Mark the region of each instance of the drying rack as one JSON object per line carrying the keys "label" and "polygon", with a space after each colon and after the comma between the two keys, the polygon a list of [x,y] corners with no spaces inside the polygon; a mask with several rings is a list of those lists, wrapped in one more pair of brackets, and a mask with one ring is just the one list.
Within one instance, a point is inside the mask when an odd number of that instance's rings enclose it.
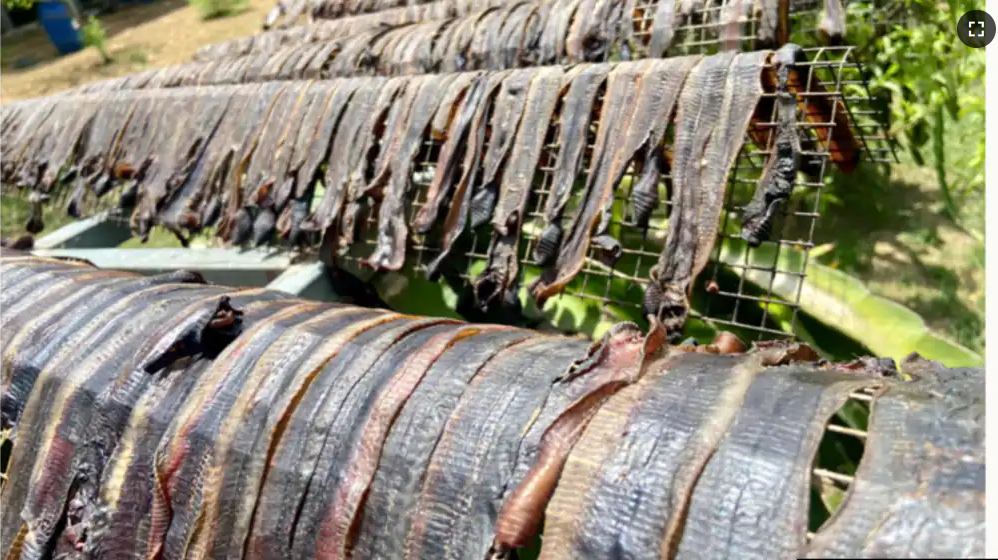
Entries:
{"label": "drying rack", "polygon": [[[750,250],[739,238],[741,208],[748,202],[771,148],[755,144],[748,136],[729,178],[726,203],[712,261],[695,282],[690,326],[732,330],[747,340],[790,339],[799,320],[800,296],[821,207],[822,191],[835,171],[828,148],[817,143],[802,156],[814,163],[818,173],[811,178],[799,173],[795,192],[773,230],[770,242]],[[116,246],[130,237],[126,217],[105,214],[69,225],[35,242],[40,253],[85,258],[100,266],[151,273],[180,269],[200,269],[210,281],[234,285],[266,286],[323,300],[337,297],[315,253],[296,254],[274,249],[243,250],[215,247],[196,249],[120,249]],[[590,255],[583,269],[559,297],[572,296],[613,309],[641,323],[640,303],[650,268],[656,261],[664,238],[669,207],[670,177],[664,176],[660,186],[660,205],[645,236],[633,225],[629,200],[632,169],[616,191],[615,215],[609,232],[623,242],[623,257],[611,268]],[[821,90],[801,92],[805,104],[819,95],[843,102],[862,147],[863,165],[885,166],[893,160],[892,143],[867,88],[861,67],[849,46],[807,49],[807,60],[800,71],[814,74]],[[550,126],[519,248],[521,271],[540,272],[532,256],[538,230],[534,219],[542,215],[557,157],[558,122],[552,122]],[[467,291],[485,261],[490,232],[488,224],[461,236],[448,260],[444,281],[461,294]],[[414,193],[409,210],[411,218],[421,208],[441,145],[427,136],[413,172]],[[426,266],[439,251],[438,238],[411,233],[405,271],[426,278]],[[360,270],[359,262],[374,250],[374,208],[361,225],[357,243],[338,262],[344,269]],[[827,123],[798,122],[799,130],[834,127],[835,114]],[[592,153],[593,132],[579,172],[584,174]],[[773,118],[755,125],[761,132],[774,129]],[[580,199],[576,191],[565,214],[569,217]]]}

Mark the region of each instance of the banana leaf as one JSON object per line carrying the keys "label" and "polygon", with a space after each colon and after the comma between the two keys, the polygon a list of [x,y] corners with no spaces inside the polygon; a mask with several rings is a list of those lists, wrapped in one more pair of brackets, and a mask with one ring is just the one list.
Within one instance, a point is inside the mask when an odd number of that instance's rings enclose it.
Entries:
{"label": "banana leaf", "polygon": [[[800,286],[800,307],[802,311],[866,346],[874,355],[894,358],[898,362],[913,351],[951,367],[981,366],[984,362],[982,357],[963,346],[947,340],[929,330],[922,318],[906,307],[873,294],[859,279],[813,261],[806,262],[806,274]],[[800,278],[792,273],[804,270],[805,252],[786,247],[764,246],[750,251],[743,242],[727,239],[720,249],[720,262],[727,264],[739,264],[747,262],[759,267],[769,267],[775,262],[779,271],[772,280],[772,290],[774,295],[794,302]],[[743,270],[739,267],[732,269],[749,281],[760,286],[768,286],[770,281],[769,273],[757,270]]]}

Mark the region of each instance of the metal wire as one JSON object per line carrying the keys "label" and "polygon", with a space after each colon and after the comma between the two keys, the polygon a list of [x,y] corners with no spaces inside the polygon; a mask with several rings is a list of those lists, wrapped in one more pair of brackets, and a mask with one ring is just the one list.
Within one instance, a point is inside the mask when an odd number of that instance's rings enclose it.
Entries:
{"label": "metal wire", "polygon": [[[748,136],[729,180],[727,199],[713,259],[695,285],[693,319],[719,328],[739,329],[739,334],[757,340],[792,338],[798,315],[802,280],[806,276],[807,256],[812,246],[831,154],[828,147],[815,142],[815,150],[804,155],[818,164],[819,176],[809,179],[800,174],[795,192],[770,240],[757,249],[746,249],[738,260],[721,253],[722,243],[739,244],[740,213],[749,200],[771,150],[772,138],[759,147]],[[633,167],[615,192],[615,211],[609,232],[622,242],[623,256],[613,268],[602,263],[592,249],[580,274],[565,288],[564,294],[628,309],[639,315],[641,299],[651,266],[657,261],[666,235],[672,178],[665,174],[660,185],[661,207],[655,212],[646,236],[634,225],[629,190],[636,173]],[[808,51],[809,61],[802,69],[802,83],[807,85],[803,72],[813,73],[824,91],[808,91],[802,96],[806,102],[820,96],[843,101],[855,118],[856,131],[865,146],[864,155],[868,165],[889,162],[891,153],[885,134],[866,115],[870,110],[870,99],[856,93],[865,86],[858,66],[851,58],[851,48],[820,48]],[[539,270],[532,255],[557,162],[558,119],[553,120],[548,131],[548,141],[538,169],[520,243],[520,269]],[[476,231],[464,233],[461,251],[453,250],[450,258],[466,290],[486,259],[491,227],[483,226]],[[439,142],[427,138],[413,176],[414,193],[409,210],[411,219],[425,203],[426,192],[440,148]],[[440,250],[439,241],[433,232],[426,236],[411,234],[407,264],[421,273]],[[376,208],[371,208],[358,241],[344,260],[358,263],[375,249]],[[584,184],[592,153],[599,111],[594,112],[589,141],[576,185]],[[804,261],[789,265],[787,259],[779,259],[781,249],[791,246],[804,255]],[[828,123],[798,123],[801,133],[821,127],[830,130],[834,125],[834,114]],[[582,201],[576,189],[566,211],[564,226]],[[755,125],[760,132],[774,129],[775,117]],[[671,129],[665,143],[671,145]]]}

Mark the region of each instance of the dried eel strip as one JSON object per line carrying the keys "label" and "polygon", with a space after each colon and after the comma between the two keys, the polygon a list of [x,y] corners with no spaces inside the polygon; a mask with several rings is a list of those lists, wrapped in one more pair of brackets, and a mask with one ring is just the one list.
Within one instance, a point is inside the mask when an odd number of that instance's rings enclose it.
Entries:
{"label": "dried eel strip", "polygon": [[844,38],[846,33],[846,11],[841,0],[824,0],[822,17],[818,28],[826,43],[833,45],[839,45]]}
{"label": "dried eel strip", "polygon": [[854,482],[836,514],[822,527],[808,545],[806,557],[815,558],[834,556],[883,557],[972,557],[982,554],[986,532],[984,514],[985,480],[984,433],[985,407],[983,370],[949,369],[914,354],[901,363],[901,370],[914,378],[914,382],[889,386],[873,403],[864,457],[857,469]]}
{"label": "dried eel strip", "polygon": [[405,546],[406,558],[436,558],[443,559],[485,557],[494,540],[493,529],[504,489],[513,475],[519,443],[533,419],[543,406],[553,382],[580,355],[584,355],[585,341],[537,337],[529,342],[512,346],[492,359],[470,383],[434,451]]}
{"label": "dried eel strip", "polygon": [[334,340],[325,343],[318,349],[310,363],[315,368],[308,373],[312,377],[298,405],[290,412],[284,437],[278,442],[267,477],[261,490],[247,551],[251,556],[290,557],[295,543],[294,537],[307,494],[313,482],[318,461],[327,439],[331,435],[330,428],[339,410],[341,394],[340,386],[347,387],[379,360],[387,349],[410,333],[426,327],[427,323],[401,317],[364,330],[348,341]]}
{"label": "dried eel strip", "polygon": [[600,117],[600,126],[581,205],[572,220],[567,238],[561,245],[557,258],[530,288],[539,304],[565,287],[582,268],[590,242],[602,251],[607,258],[615,261],[621,250],[619,242],[607,235],[611,217],[614,192],[635,156],[640,149],[654,150],[661,142],[673,111],[677,96],[691,67],[698,61],[700,57],[685,57],[660,61],[646,61],[617,67],[609,74],[606,95]]}
{"label": "dried eel strip", "polygon": [[[10,401],[16,409],[9,414],[16,421],[20,410],[19,427],[11,467],[30,473],[41,467],[35,459],[52,445],[57,445],[64,440],[56,437],[55,431],[58,426],[46,427],[38,420],[44,412],[56,412],[53,402],[66,400],[68,377],[82,375],[71,368],[87,358],[93,352],[100,352],[99,358],[111,352],[111,347],[105,344],[108,338],[118,333],[118,343],[127,332],[115,333],[116,329],[133,316],[133,305],[140,306],[155,297],[176,298],[183,292],[189,293],[196,287],[177,284],[162,285],[154,282],[137,282],[138,289],[121,297],[116,293],[116,303],[100,308],[76,308],[60,323],[61,330],[41,342],[50,344],[31,356],[34,361],[18,364],[10,374],[12,388],[19,391],[21,387],[30,392],[25,399],[16,393]],[[29,526],[21,523],[20,512],[27,502],[30,489],[26,475],[5,486],[5,507],[2,514],[2,529],[9,534],[16,534],[21,527],[27,535]],[[56,519],[49,518],[41,520],[37,540],[47,541]],[[26,458],[20,455],[19,449],[33,449],[37,452]],[[12,346],[12,350],[17,351],[20,346]]]}
{"label": "dried eel strip", "polygon": [[587,142],[587,135],[595,101],[607,79],[611,66],[607,64],[597,64],[585,68],[573,80],[562,102],[562,107],[559,117],[559,128],[557,164],[552,181],[552,186],[545,208],[545,227],[534,250],[534,258],[542,266],[550,263],[551,259],[557,256],[557,251],[563,236],[561,221],[580,167]]}
{"label": "dried eel strip", "polygon": [[264,484],[272,448],[282,438],[285,416],[294,399],[302,390],[299,372],[311,372],[315,367],[308,363],[312,350],[328,341],[347,341],[358,332],[396,318],[394,314],[370,310],[333,308],[301,323],[278,338],[267,351],[267,355],[256,366],[264,381],[253,396],[251,405],[240,416],[231,416],[231,446],[216,455],[211,477],[205,482],[205,488],[218,490],[204,495],[202,506],[204,513],[195,526],[192,542],[189,546],[195,556],[227,557],[241,556],[244,552],[244,544],[248,539],[259,490]]}
{"label": "dried eel strip", "polygon": [[[72,459],[83,440],[93,409],[90,405],[94,396],[137,351],[146,339],[142,328],[147,320],[161,320],[176,312],[194,299],[211,293],[220,294],[225,289],[180,285],[149,289],[118,302],[117,310],[123,310],[121,302],[129,303],[140,297],[163,294],[138,317],[132,308],[110,317],[86,339],[94,348],[89,356],[80,358],[68,349],[41,374],[37,382],[42,391],[33,391],[24,411],[22,426],[34,424],[40,408],[54,419],[45,429],[22,433],[15,445],[25,444],[27,448],[38,450],[30,469],[33,485],[22,493],[15,488],[6,496],[7,506],[19,513],[23,524],[17,528],[24,531],[24,556],[28,558],[40,557],[53,543],[66,507],[67,496],[73,487]],[[4,531],[20,532],[5,520]]]}
{"label": "dried eel strip", "polygon": [[789,24],[790,0],[763,0],[759,9],[760,15],[757,43],[761,48],[774,48],[786,44],[789,40],[790,29]]}
{"label": "dried eel strip", "polygon": [[[339,247],[346,248],[352,245],[364,206],[362,199],[365,195],[372,152],[378,149],[379,139],[375,129],[383,125],[385,130],[393,130],[392,120],[398,119],[401,112],[401,103],[395,103],[396,96],[401,95],[407,87],[408,80],[397,78],[386,81],[381,88],[378,97],[354,141],[349,178],[346,188],[346,198],[347,204],[343,212],[339,230]],[[384,158],[386,153],[382,151],[375,157]]]}
{"label": "dried eel strip", "polygon": [[731,65],[725,86],[720,118],[714,130],[723,132],[713,134],[707,144],[703,158],[710,163],[702,169],[697,206],[697,245],[693,258],[691,282],[701,273],[710,258],[716,239],[725,200],[725,190],[730,172],[741,149],[755,109],[763,93],[760,76],[768,56],[766,51],[736,55]]}
{"label": "dried eel strip", "polygon": [[363,517],[352,555],[358,558],[401,558],[411,516],[435,446],[446,424],[471,379],[495,356],[505,349],[529,339],[532,335],[526,331],[510,329],[491,332],[459,340],[431,366],[400,412],[383,446],[375,477],[365,504]]}
{"label": "dried eel strip", "polygon": [[486,136],[488,119],[497,99],[500,86],[512,72],[497,72],[489,76],[484,89],[482,101],[477,108],[469,132],[461,169],[461,176],[455,186],[449,209],[444,220],[440,254],[428,266],[428,276],[434,278],[439,274],[441,265],[447,258],[457,239],[465,230],[468,225],[473,202],[473,189],[479,181],[480,166],[482,151],[486,144]]}
{"label": "dried eel strip", "polygon": [[260,296],[261,289],[230,293],[223,296],[204,294],[197,302],[183,309],[173,317],[160,323],[149,335],[146,343],[134,357],[124,362],[126,368],[117,370],[117,377],[98,392],[92,405],[93,415],[70,467],[73,484],[68,500],[69,507],[67,525],[62,534],[62,541],[77,548],[85,542],[90,543],[89,533],[94,522],[105,515],[99,508],[98,492],[110,457],[119,444],[134,407],[147,390],[155,383],[155,379],[174,363],[194,357],[213,357],[238,336],[242,327],[240,306]]}
{"label": "dried eel strip", "polygon": [[405,211],[411,188],[410,178],[415,157],[423,142],[428,128],[441,100],[441,96],[455,76],[441,76],[440,79],[427,78],[418,84],[410,84],[401,104],[408,117],[399,128],[399,132],[390,136],[397,141],[388,146],[387,162],[375,177],[368,189],[373,191],[384,190],[378,211],[377,242],[373,253],[365,262],[374,269],[398,270],[402,268],[408,234]]}
{"label": "dried eel strip", "polygon": [[600,124],[581,204],[570,224],[567,237],[562,244],[555,262],[547,268],[529,289],[540,306],[551,295],[565,286],[581,269],[589,244],[592,231],[601,219],[600,214],[617,183],[609,184],[609,168],[625,135],[641,80],[641,73],[629,66],[618,66],[611,71],[607,79],[606,93],[600,116]]}
{"label": "dried eel strip", "polygon": [[322,180],[324,188],[323,196],[310,217],[311,227],[320,231],[324,231],[339,220],[347,195],[348,180],[355,155],[359,150],[353,149],[355,139],[365,119],[369,114],[383,84],[384,80],[370,81],[366,87],[358,87],[344,108],[339,122],[335,128],[335,137],[331,141],[331,149],[325,161],[327,167]]}
{"label": "dried eel strip", "polygon": [[720,55],[703,59],[686,81],[678,104],[673,173],[672,205],[666,242],[658,261],[650,272],[650,281],[645,290],[643,308],[645,315],[658,317],[669,333],[679,333],[689,312],[689,298],[693,277],[693,265],[696,257],[699,208],[701,183],[702,157],[720,116],[724,92],[724,86],[734,53],[725,53]]}
{"label": "dried eel strip", "polygon": [[[135,404],[119,443],[108,462],[95,515],[89,529],[83,552],[88,555],[115,557],[143,550],[149,525],[149,511],[154,482],[153,476],[155,451],[174,414],[194,391],[211,363],[208,359],[199,359],[177,369],[161,373]],[[242,311],[243,327],[248,326],[293,302],[280,298],[278,293],[252,289],[233,299]]]}
{"label": "dried eel strip", "polygon": [[635,409],[631,411],[626,430],[602,465],[592,488],[597,489],[572,536],[569,548],[574,557],[609,557],[615,553],[638,558],[672,557],[697,478],[722,439],[755,376],[764,367],[759,357],[735,357],[705,354],[687,354],[680,359],[664,361],[653,383],[642,393]]}
{"label": "dried eel strip", "polygon": [[520,446],[514,477],[506,491],[512,490],[502,507],[495,527],[496,539],[493,549],[501,552],[523,547],[538,535],[545,506],[550,499],[568,455],[589,422],[605,401],[622,388],[636,381],[641,373],[645,359],[657,353],[662,344],[661,331],[653,331],[647,339],[636,325],[629,323],[616,324],[598,343],[591,347],[587,356],[573,363],[568,372],[554,383],[542,411],[537,417]]}
{"label": "dried eel strip", "polygon": [[756,247],[770,237],[773,222],[779,210],[789,199],[793,191],[800,165],[801,142],[796,128],[797,112],[797,101],[794,94],[789,91],[787,84],[794,61],[788,58],[793,52],[785,48],[777,52],[773,59],[777,67],[777,123],[775,144],[771,155],[762,173],[752,198],[743,213],[741,236],[751,247]]}
{"label": "dried eel strip", "polygon": [[340,484],[327,508],[326,516],[321,525],[318,548],[333,557],[350,556],[359,526],[359,510],[365,506],[365,501],[377,469],[383,446],[394,421],[412,393],[424,378],[431,366],[462,339],[490,334],[508,328],[499,326],[465,327],[440,333],[410,355],[393,376],[379,389],[374,402],[363,422],[353,457],[347,462],[346,473],[340,478]]}
{"label": "dried eel strip", "polygon": [[656,373],[661,370],[657,365],[660,360],[654,360],[646,366],[649,372],[637,381],[614,394],[599,408],[569,453],[564,463],[554,492],[544,512],[544,535],[541,554],[546,558],[575,558],[569,548],[571,541],[586,508],[592,499],[592,484],[599,472],[600,467],[616,447],[616,442],[623,436],[630,412],[637,405],[639,397],[655,381]]}
{"label": "dried eel strip", "polygon": [[562,69],[555,67],[540,69],[531,80],[524,104],[522,122],[519,126],[513,148],[505,167],[499,189],[498,201],[492,216],[493,229],[486,266],[475,282],[474,289],[476,299],[481,307],[486,308],[495,297],[499,296],[504,303],[515,299],[519,280],[518,248],[527,205],[531,192],[537,167],[540,161],[549,126],[559,99],[565,87]]}
{"label": "dried eel strip", "polygon": [[[431,183],[427,190],[426,201],[417,214],[413,222],[414,229],[421,234],[428,233],[437,220],[440,208],[451,193],[459,173],[474,117],[483,99],[488,79],[477,74],[469,74],[473,80],[470,85],[459,79],[452,84],[452,91],[457,88],[461,89],[461,97],[459,105],[457,98],[446,98],[438,110],[433,127],[433,134],[445,137]],[[437,125],[437,120],[444,111],[449,115],[446,127]]]}
{"label": "dried eel strip", "polygon": [[[46,298],[35,301],[44,306],[43,313],[34,308],[25,311],[30,316],[4,325],[3,348],[2,415],[1,429],[15,428],[39,373],[44,367],[44,361],[56,347],[51,344],[70,334],[65,330],[54,330],[70,318],[83,298],[93,298],[99,302],[101,294],[109,291],[119,298],[124,294],[116,288],[126,289],[133,276],[109,271],[84,271],[65,284],[63,289],[48,289],[45,293],[53,297],[50,303]],[[14,312],[6,309],[3,315],[4,320],[10,319]],[[82,288],[79,284],[80,280],[89,283]],[[93,281],[99,278],[104,280],[98,283]]]}
{"label": "dried eel strip", "polygon": [[[734,554],[747,558],[796,558],[803,557],[808,523],[811,472],[825,426],[853,391],[875,384],[879,381],[868,375],[818,371],[808,367],[790,366],[768,369],[756,378],[745,395],[742,407],[731,424],[727,435],[707,464],[692,495],[683,533],[677,549],[678,557],[692,554],[720,558]],[[734,501],[725,497],[738,495]]]}
{"label": "dried eel strip", "polygon": [[499,195],[498,191],[501,178],[500,170],[513,146],[514,140],[526,105],[525,100],[529,90],[529,85],[537,73],[532,70],[514,70],[503,78],[500,90],[494,103],[495,107],[490,123],[491,134],[482,164],[482,173],[481,188],[477,189],[473,195],[470,220],[471,227],[476,228],[490,219]]}
{"label": "dried eel strip", "polygon": [[259,380],[253,375],[257,362],[263,357],[273,341],[297,322],[324,311],[318,303],[299,303],[260,321],[223,352],[206,373],[200,389],[176,414],[167,432],[164,443],[155,454],[155,483],[145,546],[139,549],[149,555],[175,559],[186,554],[192,530],[201,514],[202,496],[209,492],[217,492],[217,488],[203,486],[212,473],[210,468],[214,455],[225,450],[231,435],[225,428],[227,417],[243,408]]}
{"label": "dried eel strip", "polygon": [[359,444],[363,431],[363,421],[375,405],[375,397],[412,354],[416,353],[439,334],[452,333],[464,328],[453,321],[422,319],[423,328],[412,331],[388,348],[372,366],[365,371],[350,371],[350,375],[343,376],[330,391],[330,398],[338,410],[330,426],[309,487],[302,502],[292,549],[293,557],[337,557],[334,550],[324,549],[322,545],[328,538],[328,533],[318,529],[327,527],[328,509],[342,486],[352,482],[346,478],[355,445]]}

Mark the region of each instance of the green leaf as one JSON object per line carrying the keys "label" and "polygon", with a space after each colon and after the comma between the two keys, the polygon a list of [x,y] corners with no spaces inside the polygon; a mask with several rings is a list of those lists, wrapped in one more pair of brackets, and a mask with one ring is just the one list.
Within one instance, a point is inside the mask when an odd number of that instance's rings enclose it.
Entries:
{"label": "green leaf", "polygon": [[[803,270],[805,253],[788,247],[781,247],[777,257],[775,247],[763,246],[750,252],[748,260],[760,267],[765,267],[776,261],[779,270],[772,282],[774,295],[795,302],[797,287],[800,282],[800,306],[802,311],[856,340],[861,342],[877,356],[891,357],[898,361],[915,351],[929,359],[936,360],[950,367],[973,366],[983,365],[983,358],[965,347],[945,339],[929,330],[922,318],[906,307],[875,295],[858,279],[813,261],[807,262],[806,275],[802,283],[793,272]],[[739,240],[726,240],[720,251],[720,262],[733,264],[744,262],[747,245]],[[769,274],[761,271],[737,269],[747,281],[766,287],[770,282]]]}

